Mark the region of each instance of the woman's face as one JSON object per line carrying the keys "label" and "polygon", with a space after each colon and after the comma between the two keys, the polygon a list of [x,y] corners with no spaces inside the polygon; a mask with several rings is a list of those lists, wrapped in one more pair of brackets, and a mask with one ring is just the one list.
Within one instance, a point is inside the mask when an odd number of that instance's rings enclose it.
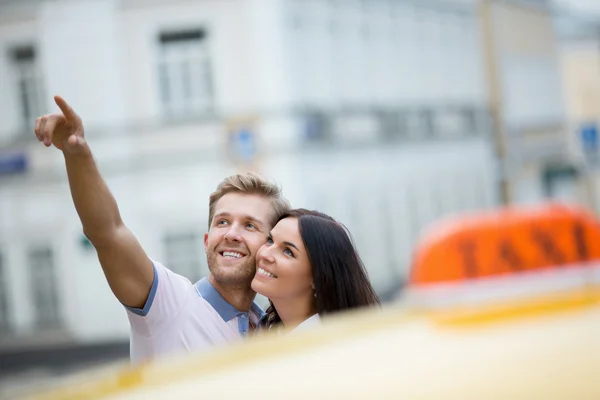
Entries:
{"label": "woman's face", "polygon": [[254,291],[271,299],[287,298],[288,299],[313,297],[313,281],[312,270],[305,247],[300,235],[297,218],[288,217],[278,222],[272,230],[266,243],[258,250],[256,258],[257,271],[251,285]]}

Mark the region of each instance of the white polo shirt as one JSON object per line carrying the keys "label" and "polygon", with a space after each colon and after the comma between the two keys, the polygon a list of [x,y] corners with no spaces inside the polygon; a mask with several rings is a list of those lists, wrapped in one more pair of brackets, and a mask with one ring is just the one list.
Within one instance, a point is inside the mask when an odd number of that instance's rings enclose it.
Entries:
{"label": "white polo shirt", "polygon": [[265,312],[254,302],[249,312],[239,311],[225,300],[205,277],[194,285],[186,278],[171,271],[159,263],[154,261],[154,280],[146,303],[142,309],[126,307],[131,329],[130,340],[130,355],[132,363],[180,353],[204,351],[214,346],[233,342],[247,335],[250,321],[256,326]]}

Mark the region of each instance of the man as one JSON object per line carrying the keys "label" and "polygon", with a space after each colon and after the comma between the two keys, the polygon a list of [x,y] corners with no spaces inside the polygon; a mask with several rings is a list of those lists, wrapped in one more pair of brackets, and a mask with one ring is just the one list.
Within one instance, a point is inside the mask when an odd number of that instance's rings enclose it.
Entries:
{"label": "man", "polygon": [[53,145],[63,152],[72,197],[85,234],[96,249],[103,270],[111,289],[120,302],[126,307],[131,327],[131,361],[135,362],[187,351],[197,351],[238,339],[255,327],[263,312],[253,301],[255,294],[250,287],[255,271],[255,256],[279,216],[289,209],[289,203],[282,196],[279,188],[255,174],[236,175],[225,179],[210,196],[209,213],[209,231],[204,237],[205,250],[207,254],[210,276],[194,284],[149,258],[132,232],[124,225],[116,202],[99,172],[85,137],[81,119],[61,97],[55,96],[54,100],[63,113],[43,116],[36,120],[35,131],[37,138],[48,147]]}

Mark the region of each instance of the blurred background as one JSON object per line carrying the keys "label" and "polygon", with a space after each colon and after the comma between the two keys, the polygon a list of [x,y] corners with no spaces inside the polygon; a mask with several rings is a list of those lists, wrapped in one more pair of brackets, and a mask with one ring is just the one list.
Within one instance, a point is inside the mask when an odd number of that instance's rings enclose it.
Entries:
{"label": "blurred background", "polygon": [[35,117],[58,110],[51,96],[61,94],[83,118],[87,136],[103,174],[118,201],[124,219],[151,256],[194,282],[208,273],[202,239],[207,228],[208,196],[224,176],[243,170],[256,170],[279,182],[292,205],[322,210],[348,225],[376,288],[383,299],[398,291],[406,280],[413,247],[429,224],[444,217],[511,204],[531,204],[553,199],[580,204],[595,212],[600,206],[597,169],[600,108],[600,3],[595,0],[189,0],[0,0],[0,361],[0,390],[105,361],[128,360],[128,326],[125,311],[109,290],[93,249],[84,236],[70,197],[61,153],[38,143],[33,132]]}

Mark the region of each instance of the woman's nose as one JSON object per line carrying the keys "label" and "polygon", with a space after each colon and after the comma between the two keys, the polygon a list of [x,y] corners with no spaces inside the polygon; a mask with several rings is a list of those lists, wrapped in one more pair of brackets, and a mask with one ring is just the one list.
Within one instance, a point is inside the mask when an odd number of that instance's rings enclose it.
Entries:
{"label": "woman's nose", "polygon": [[257,259],[266,261],[270,263],[274,262],[274,257],[272,256],[272,252],[270,247],[265,244],[259,250],[257,255]]}

